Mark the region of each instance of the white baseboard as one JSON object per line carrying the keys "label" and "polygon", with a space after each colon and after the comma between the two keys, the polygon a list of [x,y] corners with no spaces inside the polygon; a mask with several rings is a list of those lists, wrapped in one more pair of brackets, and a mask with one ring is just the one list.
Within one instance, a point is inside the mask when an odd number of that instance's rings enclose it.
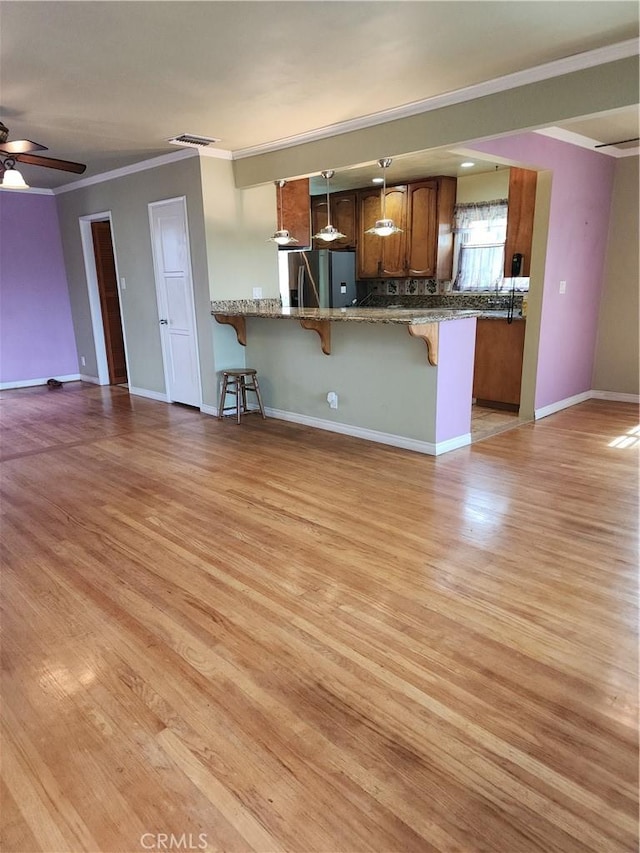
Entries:
{"label": "white baseboard", "polygon": [[593,398],[596,399],[619,402],[627,402],[629,403],[640,404],[640,395],[636,394],[617,392],[594,390],[591,393]]}
{"label": "white baseboard", "polygon": [[435,456],[466,445],[470,444],[471,438],[470,434],[454,438],[437,444],[394,434],[304,415],[298,413],[265,407],[266,414],[270,417],[312,427],[355,437],[374,442]]}
{"label": "white baseboard", "polygon": [[217,417],[218,413],[217,407],[212,406],[204,404],[200,405],[200,411],[205,414]]}
{"label": "white baseboard", "polygon": [[146,389],[139,388],[129,385],[129,393],[136,396],[139,396],[162,402],[169,402],[166,393],[157,392]]}
{"label": "white baseboard", "polygon": [[640,404],[640,395],[606,391],[594,390],[590,390],[535,410],[535,419],[537,420],[569,407],[586,401],[590,399],[597,399],[620,402],[624,402]]}
{"label": "white baseboard", "polygon": [[435,445],[435,455],[439,455],[471,444],[471,433],[467,433],[442,442],[437,442]]}
{"label": "white baseboard", "polygon": [[591,399],[592,393],[591,391],[586,391],[568,398],[561,400],[539,409],[535,409],[534,418],[537,420],[572,406]]}
{"label": "white baseboard", "polygon": [[79,378],[83,381],[86,382],[94,384],[101,384],[99,378],[94,376],[87,375],[81,374]]}
{"label": "white baseboard", "polygon": [[0,383],[0,390],[7,390],[19,388],[46,385],[49,378],[55,378],[62,383],[67,382],[78,381],[82,378],[80,374],[70,374],[67,375],[43,378],[5,382]]}

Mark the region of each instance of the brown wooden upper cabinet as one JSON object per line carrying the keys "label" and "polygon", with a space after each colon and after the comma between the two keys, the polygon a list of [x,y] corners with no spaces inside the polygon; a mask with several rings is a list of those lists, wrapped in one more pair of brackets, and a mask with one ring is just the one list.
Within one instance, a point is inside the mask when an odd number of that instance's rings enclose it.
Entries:
{"label": "brown wooden upper cabinet", "polygon": [[[319,240],[313,240],[313,246],[317,249],[325,248],[334,249],[355,249],[357,244],[357,198],[355,190],[335,193],[330,195],[331,215],[331,224],[346,236],[330,243]],[[312,234],[316,234],[327,225],[327,202],[326,195],[312,196],[311,203],[311,222]]]}
{"label": "brown wooden upper cabinet", "polygon": [[513,276],[512,267],[513,256],[517,253],[522,255],[522,266],[520,276],[530,276],[531,253],[537,179],[537,175],[535,171],[511,167],[509,181],[507,231],[506,231],[504,276],[509,277]]}
{"label": "brown wooden upper cabinet", "polygon": [[402,233],[383,238],[364,233],[380,218],[380,190],[363,190],[358,193],[359,207],[358,278],[417,278],[421,277],[450,279],[452,271],[453,245],[452,223],[456,189],[456,178],[439,177],[405,185],[386,187],[386,217],[391,219],[402,229]]}
{"label": "brown wooden upper cabinet", "polygon": [[310,199],[309,178],[287,182],[281,191],[282,206],[281,217],[279,209],[280,189],[277,196],[278,228],[280,228],[280,221],[282,221],[282,227],[290,231],[291,236],[297,239],[298,243],[292,246],[307,247],[311,245],[310,210]]}
{"label": "brown wooden upper cabinet", "polygon": [[386,187],[385,206],[385,217],[393,220],[403,232],[383,238],[365,233],[381,216],[381,189],[362,190],[358,192],[359,212],[359,228],[357,266],[359,278],[394,278],[406,276],[406,238],[408,185]]}

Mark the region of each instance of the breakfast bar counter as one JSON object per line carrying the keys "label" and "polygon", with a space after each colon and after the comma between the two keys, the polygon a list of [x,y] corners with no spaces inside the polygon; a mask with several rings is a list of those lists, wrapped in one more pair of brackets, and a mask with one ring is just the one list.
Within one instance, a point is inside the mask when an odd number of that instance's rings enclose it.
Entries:
{"label": "breakfast bar counter", "polygon": [[338,322],[405,325],[412,337],[422,338],[427,344],[429,363],[436,366],[438,356],[438,323],[481,316],[480,310],[463,310],[443,308],[431,309],[381,308],[299,308],[283,307],[275,300],[236,300],[238,301],[212,302],[211,312],[218,323],[231,325],[235,330],[239,343],[246,347],[246,318],[252,317],[264,319],[297,319],[303,328],[316,331],[321,339],[322,352],[326,355],[331,354],[331,323]]}
{"label": "breakfast bar counter", "polygon": [[[470,438],[471,406],[476,322],[482,311],[451,308],[284,308],[275,300],[221,300],[210,303],[214,324],[214,357],[216,370],[247,365],[258,370],[267,416],[435,455],[469,444]],[[305,329],[318,334],[311,337]]]}

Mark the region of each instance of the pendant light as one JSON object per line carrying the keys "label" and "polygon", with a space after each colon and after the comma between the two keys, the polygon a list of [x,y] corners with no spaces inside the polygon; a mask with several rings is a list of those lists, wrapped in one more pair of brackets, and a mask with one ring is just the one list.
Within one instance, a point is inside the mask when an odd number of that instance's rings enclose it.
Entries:
{"label": "pendant light", "polygon": [[278,228],[268,240],[282,246],[300,242],[297,239],[290,235],[289,231],[283,227],[282,218],[282,188],[286,185],[286,180],[281,179],[274,182],[278,190]]}
{"label": "pendant light", "polygon": [[11,189],[26,189],[30,187],[25,181],[20,171],[15,168],[15,160],[12,158],[7,158],[2,162],[3,171],[0,186]]}
{"label": "pendant light", "polygon": [[399,233],[403,230],[394,224],[393,220],[386,218],[386,180],[385,171],[392,163],[392,158],[382,158],[377,161],[383,172],[383,184],[381,194],[381,218],[375,222],[375,225],[365,231],[365,234],[372,234],[380,237],[384,237]]}
{"label": "pendant light", "polygon": [[313,235],[313,239],[318,239],[327,242],[331,242],[337,239],[345,238],[347,236],[340,232],[330,223],[330,205],[329,182],[335,173],[335,170],[323,170],[320,175],[326,180],[327,212],[327,225],[321,229],[317,234]]}

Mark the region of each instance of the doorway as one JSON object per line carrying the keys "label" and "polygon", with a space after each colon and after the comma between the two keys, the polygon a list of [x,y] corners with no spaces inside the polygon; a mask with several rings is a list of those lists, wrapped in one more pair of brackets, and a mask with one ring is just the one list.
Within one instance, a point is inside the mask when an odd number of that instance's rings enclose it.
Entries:
{"label": "doorway", "polygon": [[[80,227],[96,359],[97,381],[99,385],[128,383],[128,364],[126,336],[122,320],[121,298],[113,236],[111,213],[108,211],[80,217]],[[95,381],[92,374],[82,377],[90,381]]]}
{"label": "doorway", "polygon": [[104,335],[109,378],[109,384],[124,384],[128,382],[120,303],[114,257],[110,221],[92,221],[91,228]]}

